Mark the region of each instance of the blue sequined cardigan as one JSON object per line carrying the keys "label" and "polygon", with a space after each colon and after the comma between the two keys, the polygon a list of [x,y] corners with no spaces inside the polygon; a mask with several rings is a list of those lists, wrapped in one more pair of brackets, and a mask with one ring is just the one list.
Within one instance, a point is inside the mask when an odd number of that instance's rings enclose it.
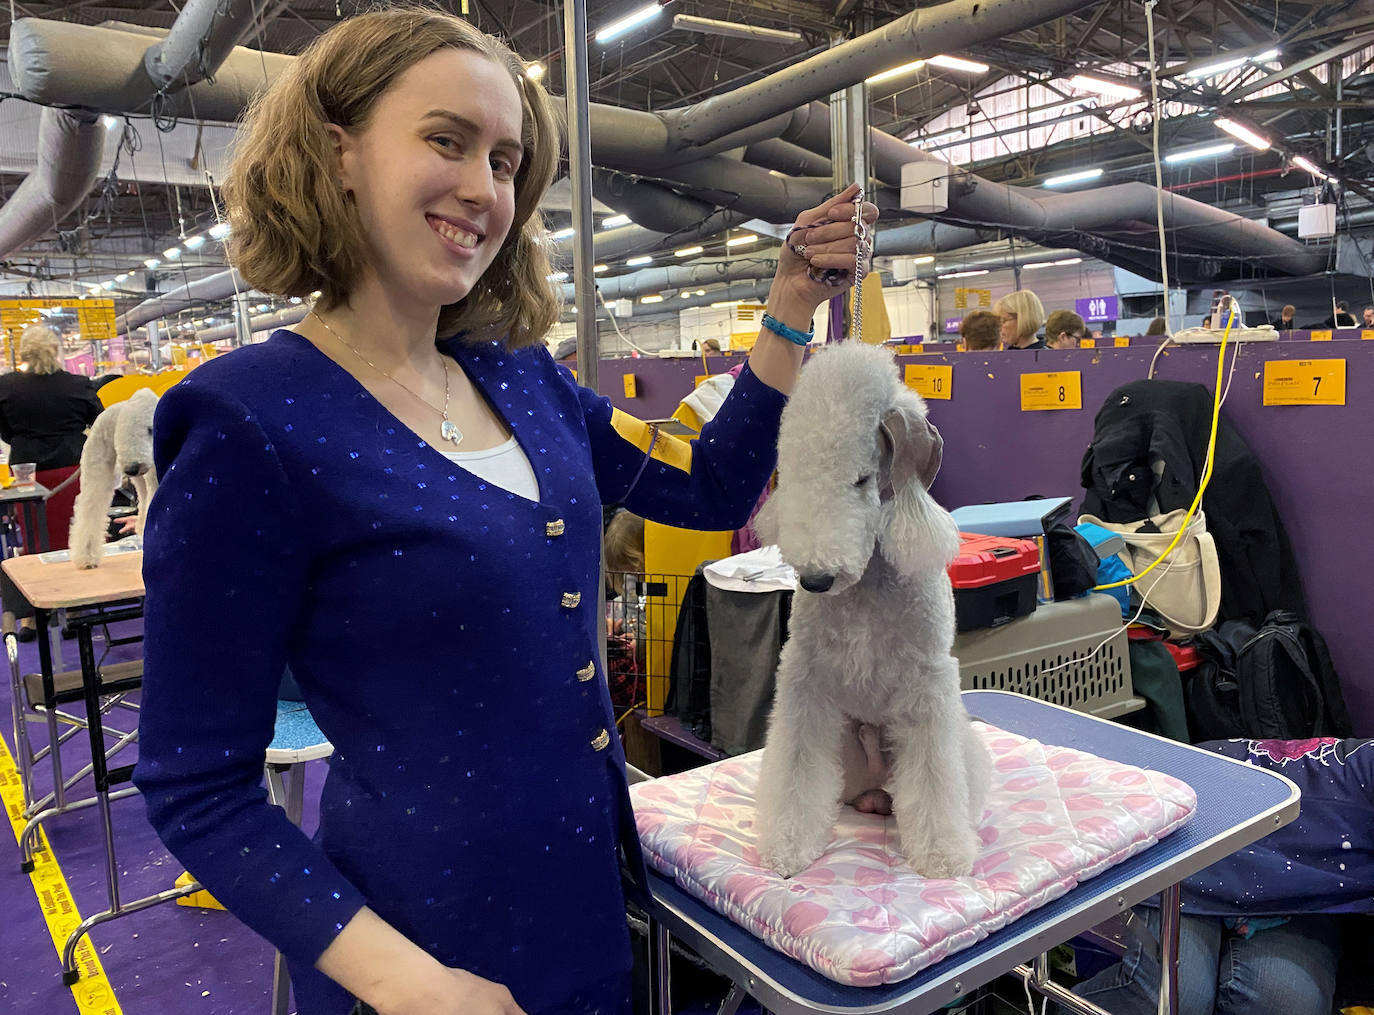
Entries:
{"label": "blue sequined cardigan", "polygon": [[[716,530],[742,525],[771,471],[783,396],[744,370],[718,416],[691,445],[661,437],[648,456],[648,429],[576,383],[541,347],[512,352],[495,343],[441,342],[508,426],[532,464],[541,494],[537,503],[504,491],[449,462],[387,411],[353,377],[295,333],[279,330],[268,341],[205,363],[162,397],[155,420],[155,454],[160,480],[145,532],[146,644],[139,761],[135,774],[152,822],[169,849],[225,906],[289,957],[301,1012],[348,1010],[343,993],[310,967],[364,903],[440,961],[506,984],[528,1012],[540,1011],[630,965],[616,846],[634,839],[621,751],[597,652],[605,623],[597,614],[602,502],[624,502],[637,513],[666,524]],[[265,800],[261,761],[273,732],[276,688],[288,663],[320,727],[335,747],[313,842]]]}

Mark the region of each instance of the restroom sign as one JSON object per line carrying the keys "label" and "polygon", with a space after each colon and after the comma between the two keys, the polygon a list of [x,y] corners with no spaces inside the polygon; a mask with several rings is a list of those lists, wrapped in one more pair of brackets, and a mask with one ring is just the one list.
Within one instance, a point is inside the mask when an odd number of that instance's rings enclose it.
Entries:
{"label": "restroom sign", "polygon": [[1079,298],[1075,302],[1076,313],[1086,322],[1117,320],[1119,311],[1118,300],[1116,296]]}

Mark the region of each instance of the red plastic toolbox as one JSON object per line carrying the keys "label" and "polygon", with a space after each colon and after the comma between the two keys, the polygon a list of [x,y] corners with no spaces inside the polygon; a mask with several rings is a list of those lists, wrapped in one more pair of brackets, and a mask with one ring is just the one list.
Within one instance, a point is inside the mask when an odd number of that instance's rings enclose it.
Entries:
{"label": "red plastic toolbox", "polygon": [[1034,612],[1039,571],[1039,551],[1034,541],[1006,537],[961,533],[961,550],[947,569],[954,589],[957,630],[966,631],[997,626]]}

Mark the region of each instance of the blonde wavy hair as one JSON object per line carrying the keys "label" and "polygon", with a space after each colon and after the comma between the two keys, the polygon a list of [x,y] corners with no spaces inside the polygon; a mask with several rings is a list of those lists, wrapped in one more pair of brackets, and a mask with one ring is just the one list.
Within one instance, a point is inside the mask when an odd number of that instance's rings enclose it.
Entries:
{"label": "blonde wavy hair", "polygon": [[50,327],[39,324],[31,324],[24,329],[20,336],[17,354],[20,361],[28,365],[30,374],[43,375],[57,373],[63,369],[61,354],[62,343],[59,335]]}
{"label": "blonde wavy hair", "polygon": [[1015,315],[1017,320],[1017,334],[1020,339],[1033,338],[1045,322],[1046,316],[1042,302],[1031,290],[1015,290],[999,299],[993,307],[994,313]]}
{"label": "blonde wavy hair", "polygon": [[265,292],[303,298],[320,290],[319,307],[325,311],[344,303],[366,265],[365,234],[355,207],[338,183],[336,150],[326,125],[333,124],[353,132],[365,129],[379,97],[407,70],[437,51],[449,48],[474,51],[507,70],[515,82],[522,106],[522,160],[515,179],[515,209],[511,228],[491,265],[464,299],[441,310],[437,335],[499,330],[513,349],[538,342],[557,319],[560,299],[551,281],[539,203],[553,178],[561,147],[559,128],[546,92],[525,76],[524,65],[508,46],[456,16],[433,10],[404,8],[373,11],[347,19],[317,38],[249,109],[239,133],[224,188],[230,226],[229,258],[250,285]]}

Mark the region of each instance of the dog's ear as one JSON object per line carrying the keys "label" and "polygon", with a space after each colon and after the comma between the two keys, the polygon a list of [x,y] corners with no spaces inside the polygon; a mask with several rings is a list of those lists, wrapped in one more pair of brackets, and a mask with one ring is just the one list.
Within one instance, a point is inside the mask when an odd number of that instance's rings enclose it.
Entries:
{"label": "dog's ear", "polygon": [[882,497],[891,500],[889,522],[879,541],[880,552],[896,569],[905,574],[914,574],[926,569],[943,569],[959,550],[958,530],[951,516],[926,492],[937,474],[942,458],[943,442],[937,430],[920,413],[897,407],[886,413],[880,424],[883,467],[885,471],[880,488]]}
{"label": "dog's ear", "polygon": [[919,482],[921,487],[928,490],[934,481],[942,461],[943,441],[938,431],[926,418],[912,407],[896,406],[886,412],[879,423],[880,459],[880,490],[885,501],[904,491],[910,483]]}
{"label": "dog's ear", "polygon": [[776,545],[779,534],[779,522],[778,518],[780,499],[775,489],[754,517],[750,523],[759,540],[761,545]]}

